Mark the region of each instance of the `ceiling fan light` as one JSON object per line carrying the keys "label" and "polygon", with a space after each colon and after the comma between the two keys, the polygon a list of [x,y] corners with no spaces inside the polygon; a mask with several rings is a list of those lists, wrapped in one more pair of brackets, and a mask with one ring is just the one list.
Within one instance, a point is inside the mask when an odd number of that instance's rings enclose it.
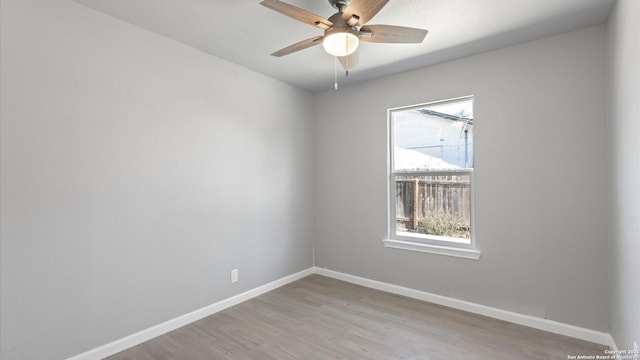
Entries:
{"label": "ceiling fan light", "polygon": [[327,32],[324,37],[323,46],[326,52],[331,55],[341,57],[349,55],[353,53],[357,50],[359,43],[359,39],[357,35],[352,32],[348,31],[350,29],[335,29],[338,31]]}

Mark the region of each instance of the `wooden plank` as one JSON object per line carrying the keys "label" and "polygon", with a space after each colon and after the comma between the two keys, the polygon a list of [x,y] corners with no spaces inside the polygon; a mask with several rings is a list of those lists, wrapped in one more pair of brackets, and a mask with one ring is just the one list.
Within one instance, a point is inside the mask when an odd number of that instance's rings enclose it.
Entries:
{"label": "wooden plank", "polygon": [[416,178],[413,183],[413,207],[412,222],[413,230],[416,230],[418,226],[419,218],[419,187],[420,179]]}
{"label": "wooden plank", "polygon": [[367,288],[317,275],[312,275],[302,279],[112,356],[107,360],[250,359],[444,359],[450,360],[523,359],[533,360],[567,359],[569,355],[604,355],[605,346],[599,345],[429,303]]}

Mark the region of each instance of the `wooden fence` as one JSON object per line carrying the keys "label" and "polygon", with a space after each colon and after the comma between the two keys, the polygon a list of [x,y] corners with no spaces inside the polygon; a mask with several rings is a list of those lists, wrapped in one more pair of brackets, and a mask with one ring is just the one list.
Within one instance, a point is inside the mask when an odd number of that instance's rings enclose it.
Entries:
{"label": "wooden fence", "polygon": [[415,230],[420,219],[426,218],[428,212],[442,212],[460,217],[467,228],[470,228],[470,205],[471,197],[470,184],[468,176],[457,176],[424,176],[412,179],[396,179],[396,221],[403,224],[408,230]]}

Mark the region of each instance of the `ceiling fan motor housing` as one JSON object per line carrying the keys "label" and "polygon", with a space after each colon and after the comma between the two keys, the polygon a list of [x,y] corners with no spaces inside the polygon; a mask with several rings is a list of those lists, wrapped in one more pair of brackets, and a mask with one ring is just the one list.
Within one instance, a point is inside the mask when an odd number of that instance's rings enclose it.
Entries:
{"label": "ceiling fan motor housing", "polygon": [[354,28],[348,24],[348,22],[343,19],[341,13],[337,13],[328,18],[328,20],[333,24],[330,29],[324,30],[327,31],[333,29],[335,29]]}

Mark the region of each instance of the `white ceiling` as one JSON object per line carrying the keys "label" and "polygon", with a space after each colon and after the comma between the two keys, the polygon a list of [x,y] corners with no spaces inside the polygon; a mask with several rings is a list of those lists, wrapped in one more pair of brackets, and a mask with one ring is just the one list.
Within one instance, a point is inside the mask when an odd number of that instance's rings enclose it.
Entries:
{"label": "white ceiling", "polygon": [[[346,84],[417,68],[525,41],[605,22],[614,0],[391,0],[368,24],[386,24],[423,28],[430,31],[422,44],[390,44],[360,43],[360,64],[350,72],[349,78],[345,80],[342,71],[340,83]],[[322,46],[316,46],[281,58],[271,57],[271,53],[301,40],[323,34],[321,30],[280,14],[260,5],[258,0],[73,0],[82,4],[156,33],[303,89],[314,92],[333,88],[334,59],[323,51]],[[327,18],[337,11],[325,0],[284,0],[286,2]]]}

